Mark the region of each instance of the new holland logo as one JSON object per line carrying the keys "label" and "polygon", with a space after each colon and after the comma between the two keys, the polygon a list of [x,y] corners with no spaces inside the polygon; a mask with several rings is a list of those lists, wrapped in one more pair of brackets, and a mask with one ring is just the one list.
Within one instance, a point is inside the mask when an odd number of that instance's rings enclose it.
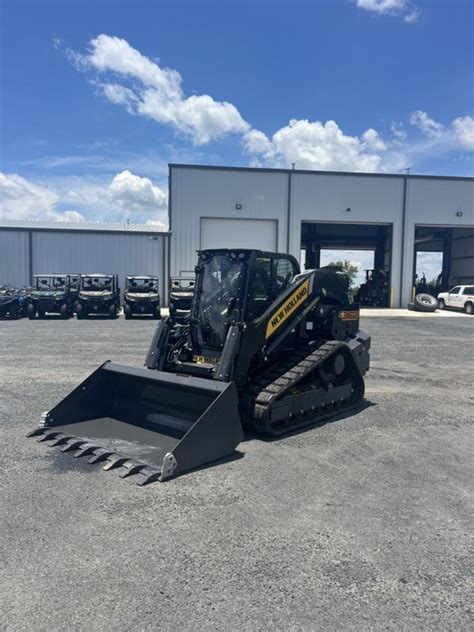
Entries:
{"label": "new holland logo", "polygon": [[288,299],[269,320],[266,331],[266,340],[279,328],[301,303],[304,302],[308,295],[309,287],[309,279],[306,279],[291,295]]}

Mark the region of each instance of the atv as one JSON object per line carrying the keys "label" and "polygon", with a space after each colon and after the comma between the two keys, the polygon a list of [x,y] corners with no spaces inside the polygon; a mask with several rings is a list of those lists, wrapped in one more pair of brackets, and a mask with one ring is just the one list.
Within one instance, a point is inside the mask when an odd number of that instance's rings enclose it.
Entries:
{"label": "atv", "polygon": [[22,307],[20,301],[20,295],[18,290],[4,286],[0,290],[0,318],[7,316],[11,319],[17,319],[21,317]]}
{"label": "atv", "polygon": [[176,322],[185,322],[190,318],[195,287],[195,279],[190,277],[171,277],[169,284],[169,306],[170,314]]}
{"label": "atv", "polygon": [[39,318],[43,318],[47,313],[54,314],[58,314],[64,319],[70,318],[73,314],[75,295],[71,288],[71,277],[67,274],[55,274],[34,275],[34,286],[29,293],[27,311],[28,319],[33,320],[37,314]]}
{"label": "atv", "polygon": [[159,281],[157,276],[134,276],[130,275],[125,277],[124,302],[124,311],[125,319],[130,320],[134,314],[141,315],[145,314],[150,315],[156,319],[161,318],[159,287]]}
{"label": "atv", "polygon": [[79,289],[75,306],[77,319],[82,319],[86,318],[91,314],[98,314],[107,315],[112,319],[117,319],[120,307],[120,291],[117,274],[99,274],[81,274],[79,278]]}

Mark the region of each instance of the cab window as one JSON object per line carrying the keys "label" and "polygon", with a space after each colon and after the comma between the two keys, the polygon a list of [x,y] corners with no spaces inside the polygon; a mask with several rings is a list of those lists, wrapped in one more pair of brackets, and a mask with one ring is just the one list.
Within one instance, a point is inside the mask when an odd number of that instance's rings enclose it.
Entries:
{"label": "cab window", "polygon": [[460,286],[457,286],[449,290],[449,294],[459,294],[460,290]]}

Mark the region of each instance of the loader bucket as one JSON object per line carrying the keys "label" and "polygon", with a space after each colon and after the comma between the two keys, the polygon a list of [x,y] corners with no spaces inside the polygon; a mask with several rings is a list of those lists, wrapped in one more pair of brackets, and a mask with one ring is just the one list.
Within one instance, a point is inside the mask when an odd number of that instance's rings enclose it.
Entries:
{"label": "loader bucket", "polygon": [[178,474],[230,455],[244,437],[238,410],[237,390],[235,384],[188,376],[177,375],[148,369],[127,367],[107,361],[49,412],[43,413],[39,428],[28,434],[52,445],[60,445],[63,452],[70,451],[77,457],[89,455],[89,463],[105,461],[104,470],[122,466],[122,477],[139,473],[138,485],[142,485],[157,480],[161,481]]}

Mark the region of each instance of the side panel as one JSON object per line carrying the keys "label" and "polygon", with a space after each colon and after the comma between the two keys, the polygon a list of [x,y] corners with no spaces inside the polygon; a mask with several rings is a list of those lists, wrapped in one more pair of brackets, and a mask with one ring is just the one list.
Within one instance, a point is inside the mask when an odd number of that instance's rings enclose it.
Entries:
{"label": "side panel", "polygon": [[128,274],[147,274],[159,276],[161,297],[163,297],[167,285],[165,248],[166,237],[162,236],[138,235],[109,233],[35,232],[33,236],[33,273],[68,272],[87,273],[98,272],[118,274],[120,289],[124,289],[124,277]]}
{"label": "side panel", "polygon": [[223,248],[254,248],[272,252],[277,250],[278,228],[277,220],[237,219],[200,218],[200,249]]}
{"label": "side panel", "polygon": [[0,285],[7,285],[15,287],[21,287],[30,283],[29,272],[29,247],[28,243],[29,235],[27,231],[18,231],[8,230],[2,231],[0,228]]}

